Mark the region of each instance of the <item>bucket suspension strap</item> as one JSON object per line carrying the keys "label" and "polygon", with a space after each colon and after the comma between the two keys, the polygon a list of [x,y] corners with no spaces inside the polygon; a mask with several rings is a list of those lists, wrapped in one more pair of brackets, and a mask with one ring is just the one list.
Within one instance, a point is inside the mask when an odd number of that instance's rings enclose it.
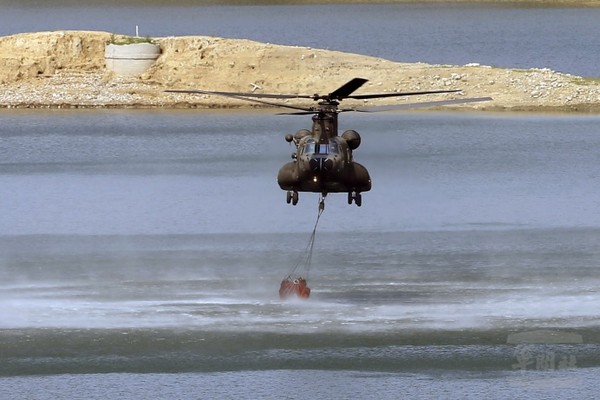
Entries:
{"label": "bucket suspension strap", "polygon": [[[300,272],[305,271],[305,277],[308,281],[309,276],[316,233],[319,221],[321,216],[324,211],[325,205],[325,196],[321,195],[319,198],[319,205],[318,212],[314,227],[306,248],[304,257],[300,257],[288,276],[291,276],[295,274]],[[301,271],[297,271],[302,264],[304,267]]]}

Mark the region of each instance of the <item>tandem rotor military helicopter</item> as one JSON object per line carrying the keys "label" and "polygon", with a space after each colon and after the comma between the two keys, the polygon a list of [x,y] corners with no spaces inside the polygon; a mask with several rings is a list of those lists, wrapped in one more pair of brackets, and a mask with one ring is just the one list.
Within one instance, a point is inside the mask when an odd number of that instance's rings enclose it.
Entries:
{"label": "tandem rotor military helicopter", "polygon": [[[371,179],[366,168],[353,160],[353,151],[359,147],[361,140],[359,133],[354,130],[347,130],[338,136],[338,114],[342,112],[372,112],[484,101],[492,100],[490,97],[470,98],[407,104],[386,107],[352,108],[338,108],[341,100],[348,99],[364,100],[369,99],[460,92],[462,90],[440,90],[413,92],[403,92],[352,95],[354,92],[369,80],[361,78],[354,78],[327,95],[274,94],[193,90],[167,90],[167,92],[225,96],[231,98],[267,105],[297,110],[282,115],[312,115],[312,129],[300,129],[293,135],[289,134],[285,136],[286,141],[295,145],[296,149],[292,156],[292,161],[285,164],[279,171],[277,181],[282,190],[287,191],[287,203],[297,205],[300,192],[320,193],[324,197],[329,193],[347,193],[349,205],[353,203],[360,207],[362,203],[362,193],[371,190]],[[316,107],[304,107],[269,101],[259,99],[310,99],[318,102]]]}

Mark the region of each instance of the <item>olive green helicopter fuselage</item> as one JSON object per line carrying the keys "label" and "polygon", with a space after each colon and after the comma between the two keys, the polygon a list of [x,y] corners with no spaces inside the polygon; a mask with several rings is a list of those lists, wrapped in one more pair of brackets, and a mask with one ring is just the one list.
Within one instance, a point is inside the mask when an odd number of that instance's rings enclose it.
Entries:
{"label": "olive green helicopter fuselage", "polygon": [[[353,160],[353,151],[359,147],[361,140],[359,133],[354,130],[347,130],[338,136],[338,113],[349,111],[371,112],[466,103],[492,100],[488,97],[455,99],[416,103],[406,103],[381,107],[355,108],[339,109],[339,102],[345,99],[366,100],[370,99],[460,92],[460,90],[435,90],[415,92],[395,92],[372,94],[352,94],[369,80],[361,78],[354,78],[327,95],[278,94],[229,92],[198,90],[166,90],[172,93],[185,93],[222,96],[269,106],[281,107],[296,110],[285,114],[292,115],[312,115],[312,129],[300,129],[294,135],[286,134],[286,141],[294,144],[296,148],[292,156],[292,161],[285,164],[279,171],[277,178],[280,188],[287,192],[286,203],[296,205],[298,202],[299,192],[309,192],[320,193],[323,198],[329,193],[348,193],[348,204],[354,203],[360,207],[362,203],[361,193],[371,190],[371,179],[366,168]],[[308,99],[319,102],[316,107],[305,107],[262,99]]]}

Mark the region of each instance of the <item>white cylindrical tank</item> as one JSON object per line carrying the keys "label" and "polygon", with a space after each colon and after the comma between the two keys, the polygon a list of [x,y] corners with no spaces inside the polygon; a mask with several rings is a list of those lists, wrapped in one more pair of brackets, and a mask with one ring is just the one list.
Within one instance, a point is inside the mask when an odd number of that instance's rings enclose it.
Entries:
{"label": "white cylindrical tank", "polygon": [[160,54],[160,45],[152,43],[116,44],[110,43],[106,45],[105,52],[106,68],[110,71],[114,72],[120,75],[124,75],[133,76],[142,74],[153,64]]}

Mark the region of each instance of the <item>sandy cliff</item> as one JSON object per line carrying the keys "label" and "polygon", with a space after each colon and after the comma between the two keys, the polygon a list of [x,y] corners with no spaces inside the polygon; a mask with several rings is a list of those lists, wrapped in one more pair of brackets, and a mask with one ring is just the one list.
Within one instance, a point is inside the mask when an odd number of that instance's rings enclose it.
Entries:
{"label": "sandy cliff", "polygon": [[[155,64],[140,77],[120,77],[108,72],[105,67],[104,48],[112,34],[104,32],[61,31],[13,35],[0,38],[0,107],[248,107],[252,104],[213,96],[199,96],[164,93],[165,89],[201,88],[208,90],[237,91],[253,91],[265,93],[327,93],[354,77],[362,77],[370,80],[360,91],[364,93],[445,89],[463,89],[462,97],[492,96],[495,101],[465,105],[459,108],[494,110],[575,111],[600,112],[600,80],[582,78],[545,69],[519,70],[503,69],[477,65],[451,66],[399,63],[372,57],[310,48],[275,45],[250,41],[198,36],[158,38],[162,53]],[[370,101],[366,104],[395,104],[406,102],[406,98]],[[448,94],[417,99],[425,101],[455,97]]]}

